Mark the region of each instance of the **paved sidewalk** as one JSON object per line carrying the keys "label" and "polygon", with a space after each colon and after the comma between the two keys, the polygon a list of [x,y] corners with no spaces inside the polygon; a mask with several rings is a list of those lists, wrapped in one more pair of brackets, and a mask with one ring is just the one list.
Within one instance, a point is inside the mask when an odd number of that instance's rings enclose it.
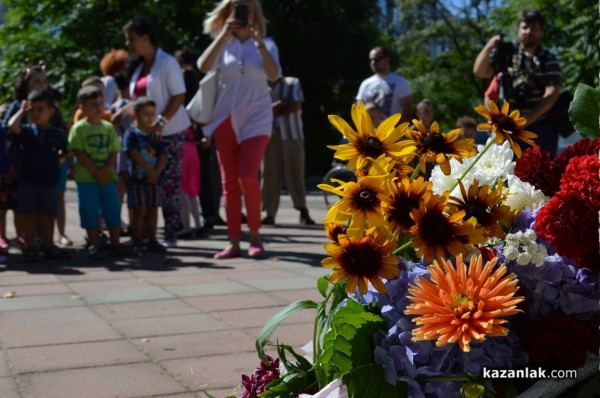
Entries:
{"label": "paved sidewalk", "polygon": [[[321,225],[308,227],[298,225],[298,212],[293,210],[288,196],[283,196],[277,226],[263,227],[262,231],[268,258],[262,261],[246,258],[216,261],[211,258],[226,242],[226,227],[217,227],[209,237],[199,240],[180,241],[180,246],[164,255],[146,254],[140,257],[106,258],[96,262],[90,261],[82,250],[84,233],[79,227],[75,195],[70,189],[67,196],[68,235],[76,241],[69,260],[63,263],[47,261],[32,265],[23,262],[20,255],[10,255],[7,265],[0,265],[0,398],[79,398],[204,397],[203,389],[220,398],[232,393],[240,383],[240,373],[251,373],[258,364],[253,342],[265,322],[285,305],[298,299],[320,299],[316,289],[316,278],[328,272],[320,266],[326,237]],[[291,316],[273,338],[298,348],[311,339],[314,313],[307,311]],[[322,195],[316,192],[307,197],[312,217],[320,224],[327,211]]]}

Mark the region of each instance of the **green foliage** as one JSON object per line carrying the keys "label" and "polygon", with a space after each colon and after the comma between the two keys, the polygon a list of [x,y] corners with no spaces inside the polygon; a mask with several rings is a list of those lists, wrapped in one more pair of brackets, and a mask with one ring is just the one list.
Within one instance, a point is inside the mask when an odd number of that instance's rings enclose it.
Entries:
{"label": "green foliage", "polygon": [[328,123],[327,114],[348,116],[361,81],[373,73],[369,70],[368,53],[371,48],[385,40],[384,34],[378,31],[375,24],[378,8],[374,0],[346,0],[342,2],[333,0],[262,0],[263,9],[269,21],[268,34],[273,37],[280,50],[280,60],[284,75],[300,77],[305,99],[303,106],[304,129],[306,138],[305,143],[307,155],[307,175],[324,175],[331,165],[332,152],[325,145],[337,144],[342,136]]}
{"label": "green foliage", "polygon": [[591,87],[581,83],[577,88],[572,102],[569,108],[569,116],[577,132],[582,136],[588,137],[592,139],[600,136],[600,129],[599,125],[600,117],[600,89]]}
{"label": "green foliage", "polygon": [[[300,394],[314,389],[317,385],[314,371],[312,369],[312,364],[303,357],[295,352],[289,345],[278,345],[277,349],[279,357],[286,369],[285,375],[268,384],[268,390],[259,395],[262,398],[295,398]],[[295,360],[295,362],[288,360],[286,352],[291,354]]]}
{"label": "green foliage", "polygon": [[276,314],[265,324],[256,341],[256,349],[261,360],[266,360],[264,351],[264,347],[267,343],[278,326],[282,322],[290,316],[301,310],[314,308],[315,310],[318,306],[318,304],[310,300],[303,300],[301,301],[297,301],[290,304]]}
{"label": "green foliage", "polygon": [[154,25],[162,48],[171,53],[185,45],[197,53],[208,44],[208,37],[202,33],[200,21],[213,2],[206,0],[192,2],[183,7],[177,2],[146,0],[123,1],[111,0],[90,0],[81,2],[46,0],[31,2],[9,0],[3,2],[7,10],[6,22],[0,29],[0,48],[4,49],[0,63],[0,94],[7,102],[13,98],[12,89],[20,70],[28,64],[44,60],[50,82],[62,92],[62,107],[68,120],[75,107],[75,95],[83,80],[92,75],[100,75],[99,62],[104,54],[114,48],[126,48],[122,26],[135,15],[146,16]]}
{"label": "green foliage", "polygon": [[353,301],[349,300],[346,305],[338,310],[331,323],[331,327],[326,334],[322,352],[315,365],[315,369],[319,385],[324,386],[334,379],[339,378],[363,365],[373,364],[374,359],[373,354],[374,344],[365,344],[365,342],[372,342],[372,335],[386,324],[381,317],[366,311],[365,307]]}
{"label": "green foliage", "polygon": [[398,382],[395,386],[387,383],[384,377],[384,369],[378,364],[371,363],[354,369],[342,377],[342,381],[347,385],[349,397],[373,398],[408,397],[408,391],[407,384]]}

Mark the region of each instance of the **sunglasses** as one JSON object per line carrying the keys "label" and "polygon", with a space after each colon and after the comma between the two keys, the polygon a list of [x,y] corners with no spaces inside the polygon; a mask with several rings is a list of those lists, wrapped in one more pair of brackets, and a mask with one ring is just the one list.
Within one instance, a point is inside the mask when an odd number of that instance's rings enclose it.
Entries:
{"label": "sunglasses", "polygon": [[376,63],[386,58],[386,56],[377,56],[379,57],[369,58],[369,61],[373,62],[377,62]]}

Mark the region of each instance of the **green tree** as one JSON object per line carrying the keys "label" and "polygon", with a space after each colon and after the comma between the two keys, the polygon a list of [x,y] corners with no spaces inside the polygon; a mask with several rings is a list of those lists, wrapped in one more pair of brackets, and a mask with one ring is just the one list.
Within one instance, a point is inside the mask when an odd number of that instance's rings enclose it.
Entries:
{"label": "green tree", "polygon": [[199,22],[212,4],[207,0],[186,3],[148,0],[121,1],[117,0],[91,0],[76,2],[64,0],[23,1],[19,0],[3,1],[7,9],[6,23],[0,28],[0,47],[3,51],[0,61],[0,93],[6,101],[12,98],[12,88],[21,69],[31,63],[45,62],[49,79],[63,94],[62,106],[67,118],[74,109],[76,93],[81,81],[93,74],[100,74],[99,62],[104,54],[114,48],[125,48],[122,26],[135,15],[145,16],[155,24],[161,47],[171,53],[183,45],[198,50],[207,44],[208,38],[202,34],[202,28]]}
{"label": "green tree", "polygon": [[323,175],[330,166],[333,152],[326,145],[337,144],[342,136],[328,123],[327,114],[337,114],[347,119],[361,81],[372,73],[369,69],[368,52],[372,47],[385,40],[385,36],[378,31],[375,21],[379,11],[376,0],[347,0],[343,2],[331,0],[263,0],[263,8],[269,21],[268,32],[274,39],[279,47],[280,59],[284,74],[298,77],[301,81],[305,96],[303,115],[305,128],[307,157],[307,175]]}

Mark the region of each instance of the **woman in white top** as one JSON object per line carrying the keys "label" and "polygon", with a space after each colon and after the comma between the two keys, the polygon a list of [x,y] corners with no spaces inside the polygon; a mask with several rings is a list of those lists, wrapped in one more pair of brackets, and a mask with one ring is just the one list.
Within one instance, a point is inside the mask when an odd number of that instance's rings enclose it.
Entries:
{"label": "woman in white top", "polygon": [[127,45],[132,53],[138,56],[138,61],[134,62],[130,80],[130,92],[133,100],[141,96],[151,97],[156,102],[157,117],[150,132],[160,136],[165,143],[166,164],[161,176],[164,195],[162,205],[163,217],[165,221],[165,247],[175,247],[177,243],[177,233],[181,223],[180,210],[180,203],[181,187],[180,180],[183,149],[183,132],[192,124],[183,105],[185,98],[186,89],[178,61],[158,47],[156,35],[151,24],[143,18],[135,17],[123,27]]}
{"label": "woman in white top", "polygon": [[230,245],[214,257],[218,259],[240,257],[241,215],[241,198],[243,192],[247,214],[250,245],[248,252],[249,257],[260,258],[265,254],[259,235],[261,198],[259,176],[260,164],[272,130],[272,117],[271,99],[267,80],[276,81],[281,74],[277,47],[271,39],[265,38],[266,23],[258,0],[222,0],[204,22],[204,32],[215,38],[198,60],[198,68],[205,73],[216,68],[219,72],[218,95],[211,121],[202,128],[205,135],[214,137],[222,178]]}

